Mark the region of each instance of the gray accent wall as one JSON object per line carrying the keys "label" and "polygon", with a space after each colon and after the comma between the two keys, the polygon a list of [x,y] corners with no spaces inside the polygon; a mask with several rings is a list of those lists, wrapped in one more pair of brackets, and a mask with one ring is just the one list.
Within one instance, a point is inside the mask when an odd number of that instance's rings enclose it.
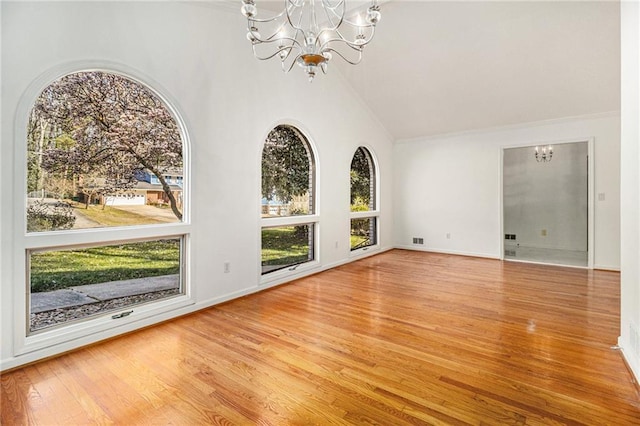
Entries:
{"label": "gray accent wall", "polygon": [[553,156],[550,162],[537,162],[534,155],[534,146],[504,149],[503,170],[504,234],[516,234],[516,240],[505,240],[505,245],[519,244],[525,247],[587,251],[588,232],[588,142],[553,145]]}

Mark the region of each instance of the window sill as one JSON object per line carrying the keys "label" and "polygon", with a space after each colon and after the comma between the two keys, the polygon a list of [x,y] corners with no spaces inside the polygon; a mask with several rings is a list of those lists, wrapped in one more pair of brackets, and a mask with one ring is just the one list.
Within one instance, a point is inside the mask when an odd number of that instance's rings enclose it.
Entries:
{"label": "window sill", "polygon": [[365,247],[355,250],[349,252],[349,258],[362,257],[371,253],[380,251],[380,247],[379,243],[374,245]]}
{"label": "window sill", "polygon": [[[154,317],[164,313],[195,304],[191,296],[187,294],[146,304],[136,305],[106,313],[102,315],[86,319],[66,325],[56,326],[38,331],[33,334],[24,337],[17,343],[14,355],[16,356],[58,345],[116,328]],[[118,314],[129,311],[132,313],[118,317]],[[24,335],[24,331],[20,331],[18,335]]]}
{"label": "window sill", "polygon": [[284,268],[280,270],[269,273],[265,275],[261,275],[260,282],[260,286],[271,286],[281,284],[292,280],[302,275],[306,275],[315,270],[320,268],[320,262],[316,260],[315,260]]}

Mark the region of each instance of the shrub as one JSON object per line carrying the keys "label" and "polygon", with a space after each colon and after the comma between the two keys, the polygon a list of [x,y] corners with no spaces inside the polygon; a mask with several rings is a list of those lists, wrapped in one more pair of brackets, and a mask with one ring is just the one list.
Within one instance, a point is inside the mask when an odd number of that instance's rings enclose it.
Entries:
{"label": "shrub", "polygon": [[56,230],[72,228],[76,220],[71,206],[65,203],[59,202],[55,204],[48,204],[41,201],[37,201],[27,207],[27,231],[31,232]]}

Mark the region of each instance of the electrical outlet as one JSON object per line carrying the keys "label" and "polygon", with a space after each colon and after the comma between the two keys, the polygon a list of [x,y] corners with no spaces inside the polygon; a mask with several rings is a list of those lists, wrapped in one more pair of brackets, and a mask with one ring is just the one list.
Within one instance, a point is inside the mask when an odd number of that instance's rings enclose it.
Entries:
{"label": "electrical outlet", "polygon": [[451,239],[451,234],[450,233],[446,233],[446,239]]}
{"label": "electrical outlet", "polygon": [[541,236],[545,236],[546,238],[547,234],[547,229],[542,229],[541,232]]}
{"label": "electrical outlet", "polygon": [[420,237],[413,237],[413,244],[424,244],[424,239]]}
{"label": "electrical outlet", "polygon": [[224,273],[230,273],[230,262],[224,262]]}

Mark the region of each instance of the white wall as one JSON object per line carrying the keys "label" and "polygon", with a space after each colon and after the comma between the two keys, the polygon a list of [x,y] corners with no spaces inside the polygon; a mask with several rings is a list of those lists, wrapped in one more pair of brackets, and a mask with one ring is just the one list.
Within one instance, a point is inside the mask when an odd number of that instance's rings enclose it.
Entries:
{"label": "white wall", "polygon": [[[514,127],[398,142],[394,145],[394,214],[395,244],[401,247],[500,258],[501,239],[501,157],[503,148],[574,141],[583,141],[593,138],[595,147],[595,193],[605,193],[605,201],[595,201],[595,268],[618,269],[620,265],[619,237],[620,233],[620,189],[619,185],[620,135],[619,114],[613,113],[599,116],[539,123]],[[423,237],[425,245],[421,246],[412,244],[412,237]]]}
{"label": "white wall", "polygon": [[621,102],[622,123],[621,128],[621,149],[622,153],[621,172],[621,252],[621,335],[619,341],[626,359],[640,382],[640,171],[640,119],[640,62],[639,58],[640,46],[640,7],[638,2],[621,2],[622,79]]}
{"label": "white wall", "polygon": [[588,154],[588,142],[553,145],[553,156],[550,162],[538,162],[534,156],[534,147],[526,147],[505,149],[503,156],[503,188],[504,234],[516,234],[516,240],[505,240],[505,244],[518,244],[524,247],[586,251],[588,246],[588,170],[587,166]]}
{"label": "white wall", "polygon": [[[25,286],[16,267],[24,255],[13,235],[14,218],[24,213],[12,201],[16,196],[14,179],[20,179],[23,166],[14,163],[14,147],[25,142],[17,140],[14,123],[25,118],[16,117],[19,101],[29,86],[39,75],[62,65],[80,61],[121,64],[147,77],[146,81],[174,100],[186,123],[191,140],[192,235],[191,282],[196,304],[156,319],[167,318],[260,289],[259,244],[260,162],[261,144],[272,126],[284,122],[300,125],[317,149],[320,230],[319,269],[351,260],[349,248],[349,169],[353,154],[359,145],[369,146],[378,159],[380,177],[380,242],[383,249],[392,247],[391,196],[392,168],[391,139],[336,72],[318,76],[311,85],[299,68],[284,76],[277,62],[260,62],[254,59],[245,36],[246,22],[236,7],[226,9],[199,2],[2,2],[2,139],[0,143],[1,201],[0,209],[2,244],[0,283],[1,313],[1,369],[9,368],[145,325],[150,321],[115,327],[109,331],[18,357],[14,356],[16,334],[13,319],[25,314],[25,307],[13,305],[15,292],[25,292]],[[231,273],[223,274],[223,262],[231,262]]]}

